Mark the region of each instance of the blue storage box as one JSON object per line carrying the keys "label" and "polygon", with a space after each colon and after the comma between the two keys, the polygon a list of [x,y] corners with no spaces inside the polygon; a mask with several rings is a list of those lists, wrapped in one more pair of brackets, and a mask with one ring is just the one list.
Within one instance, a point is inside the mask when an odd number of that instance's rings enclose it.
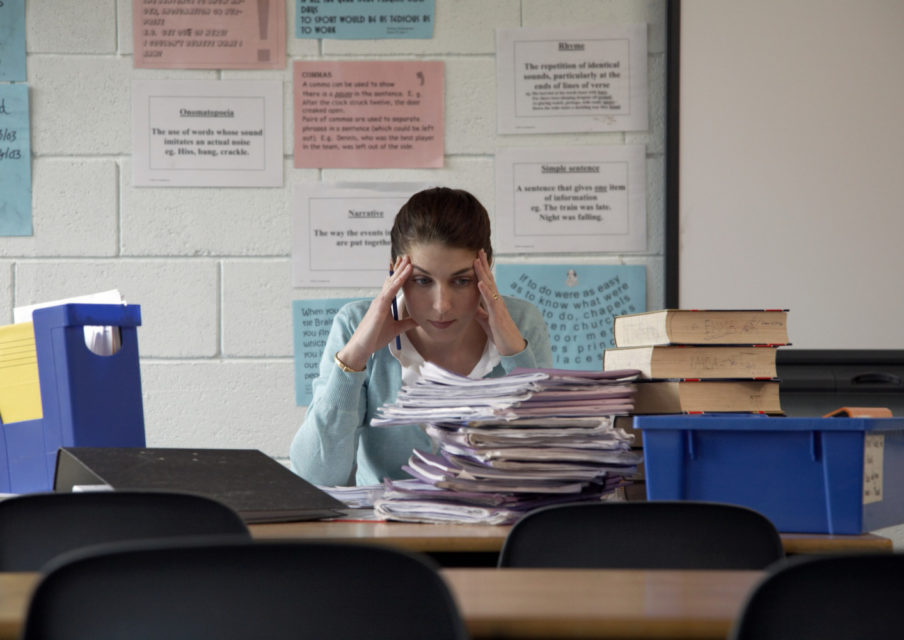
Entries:
{"label": "blue storage box", "polygon": [[634,428],[642,430],[647,494],[648,500],[695,500],[733,503],[753,508],[771,519],[779,531],[839,534],[858,534],[904,522],[904,418],[797,418],[739,414],[634,416]]}
{"label": "blue storage box", "polygon": [[[33,311],[33,323],[41,396],[42,419],[0,424],[0,493],[25,493],[52,490],[58,448],[63,446],[120,447],[145,447],[145,436],[136,326],[141,324],[140,307],[136,305],[68,304]],[[122,346],[114,355],[103,356],[93,353],[85,343],[84,326],[118,326]]]}

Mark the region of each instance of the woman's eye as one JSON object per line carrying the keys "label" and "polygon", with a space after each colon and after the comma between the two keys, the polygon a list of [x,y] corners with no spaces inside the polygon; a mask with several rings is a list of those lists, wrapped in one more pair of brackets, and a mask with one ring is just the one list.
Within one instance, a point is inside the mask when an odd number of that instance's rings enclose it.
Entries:
{"label": "woman's eye", "polygon": [[466,287],[470,286],[473,282],[473,278],[458,278],[453,281],[455,286],[460,287]]}
{"label": "woman's eye", "polygon": [[411,281],[415,284],[419,286],[426,286],[430,284],[431,280],[425,277],[416,277],[411,277]]}

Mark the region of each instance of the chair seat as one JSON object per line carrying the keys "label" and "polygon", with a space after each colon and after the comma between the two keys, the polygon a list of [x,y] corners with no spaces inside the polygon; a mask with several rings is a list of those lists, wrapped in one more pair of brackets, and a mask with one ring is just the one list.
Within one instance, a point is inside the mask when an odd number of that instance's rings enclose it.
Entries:
{"label": "chair seat", "polygon": [[752,591],[732,632],[733,640],[848,640],[856,638],[875,640],[896,640],[904,636],[904,555],[883,553],[841,556],[796,558],[769,573]]}
{"label": "chair seat", "polygon": [[249,530],[238,514],[226,505],[207,497],[189,493],[154,491],[101,491],[93,492],[23,494],[0,501],[0,571],[36,571],[57,555],[81,547],[116,541],[190,536],[231,535],[250,540]]}
{"label": "chair seat", "polygon": [[785,557],[779,533],[765,516],[748,508],[729,504],[684,501],[651,501],[647,502],[608,502],[555,505],[530,512],[514,524],[507,537],[499,558],[499,567],[717,569],[762,569]]}
{"label": "chair seat", "polygon": [[62,558],[37,587],[28,610],[23,640],[104,640],[165,638],[172,640],[272,638],[358,640],[362,638],[402,640],[411,639],[464,640],[467,634],[449,589],[433,565],[417,555],[380,546],[303,542],[191,543],[159,541],[149,546],[110,545],[105,549],[77,552]]}

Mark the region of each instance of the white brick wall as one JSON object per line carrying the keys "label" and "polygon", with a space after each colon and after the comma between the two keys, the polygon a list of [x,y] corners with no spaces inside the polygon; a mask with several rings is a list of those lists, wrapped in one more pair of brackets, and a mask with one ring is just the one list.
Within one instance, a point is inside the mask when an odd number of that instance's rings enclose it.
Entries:
{"label": "white brick wall", "polygon": [[[432,40],[324,41],[294,39],[295,0],[287,0],[288,61],[284,72],[140,70],[132,69],[132,0],[29,0],[26,4],[27,65],[31,104],[34,236],[25,238],[0,237],[0,323],[12,322],[12,306],[114,288],[142,307],[143,324],[138,331],[148,446],[254,447],[283,460],[305,408],[295,406],[291,313],[293,298],[367,296],[374,291],[353,289],[292,289],[290,274],[291,193],[294,184],[343,181],[425,182],[468,188],[494,211],[493,155],[498,146],[644,143],[648,149],[648,251],[643,255],[506,256],[507,261],[647,264],[649,306],[663,305],[665,5],[659,0],[436,0],[436,33]],[[292,113],[291,62],[297,59],[383,58],[437,58],[446,62],[446,167],[435,170],[300,170],[292,168]],[[132,188],[131,183],[130,87],[132,78],[279,78],[284,81],[285,187],[273,189]],[[498,137],[495,132],[495,28],[504,27],[556,26],[648,22],[651,131],[631,134],[576,134]]]}

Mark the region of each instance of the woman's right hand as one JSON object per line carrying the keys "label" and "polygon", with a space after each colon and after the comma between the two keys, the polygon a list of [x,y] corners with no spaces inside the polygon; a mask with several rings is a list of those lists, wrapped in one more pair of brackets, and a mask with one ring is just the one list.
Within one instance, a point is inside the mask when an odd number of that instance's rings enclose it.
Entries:
{"label": "woman's right hand", "polygon": [[393,274],[387,277],[379,294],[375,297],[354,333],[346,344],[337,354],[340,360],[352,369],[363,370],[370,356],[387,344],[398,335],[418,326],[412,318],[401,318],[397,321],[393,318],[391,306],[399,291],[413,271],[409,256],[398,257],[393,265]]}

